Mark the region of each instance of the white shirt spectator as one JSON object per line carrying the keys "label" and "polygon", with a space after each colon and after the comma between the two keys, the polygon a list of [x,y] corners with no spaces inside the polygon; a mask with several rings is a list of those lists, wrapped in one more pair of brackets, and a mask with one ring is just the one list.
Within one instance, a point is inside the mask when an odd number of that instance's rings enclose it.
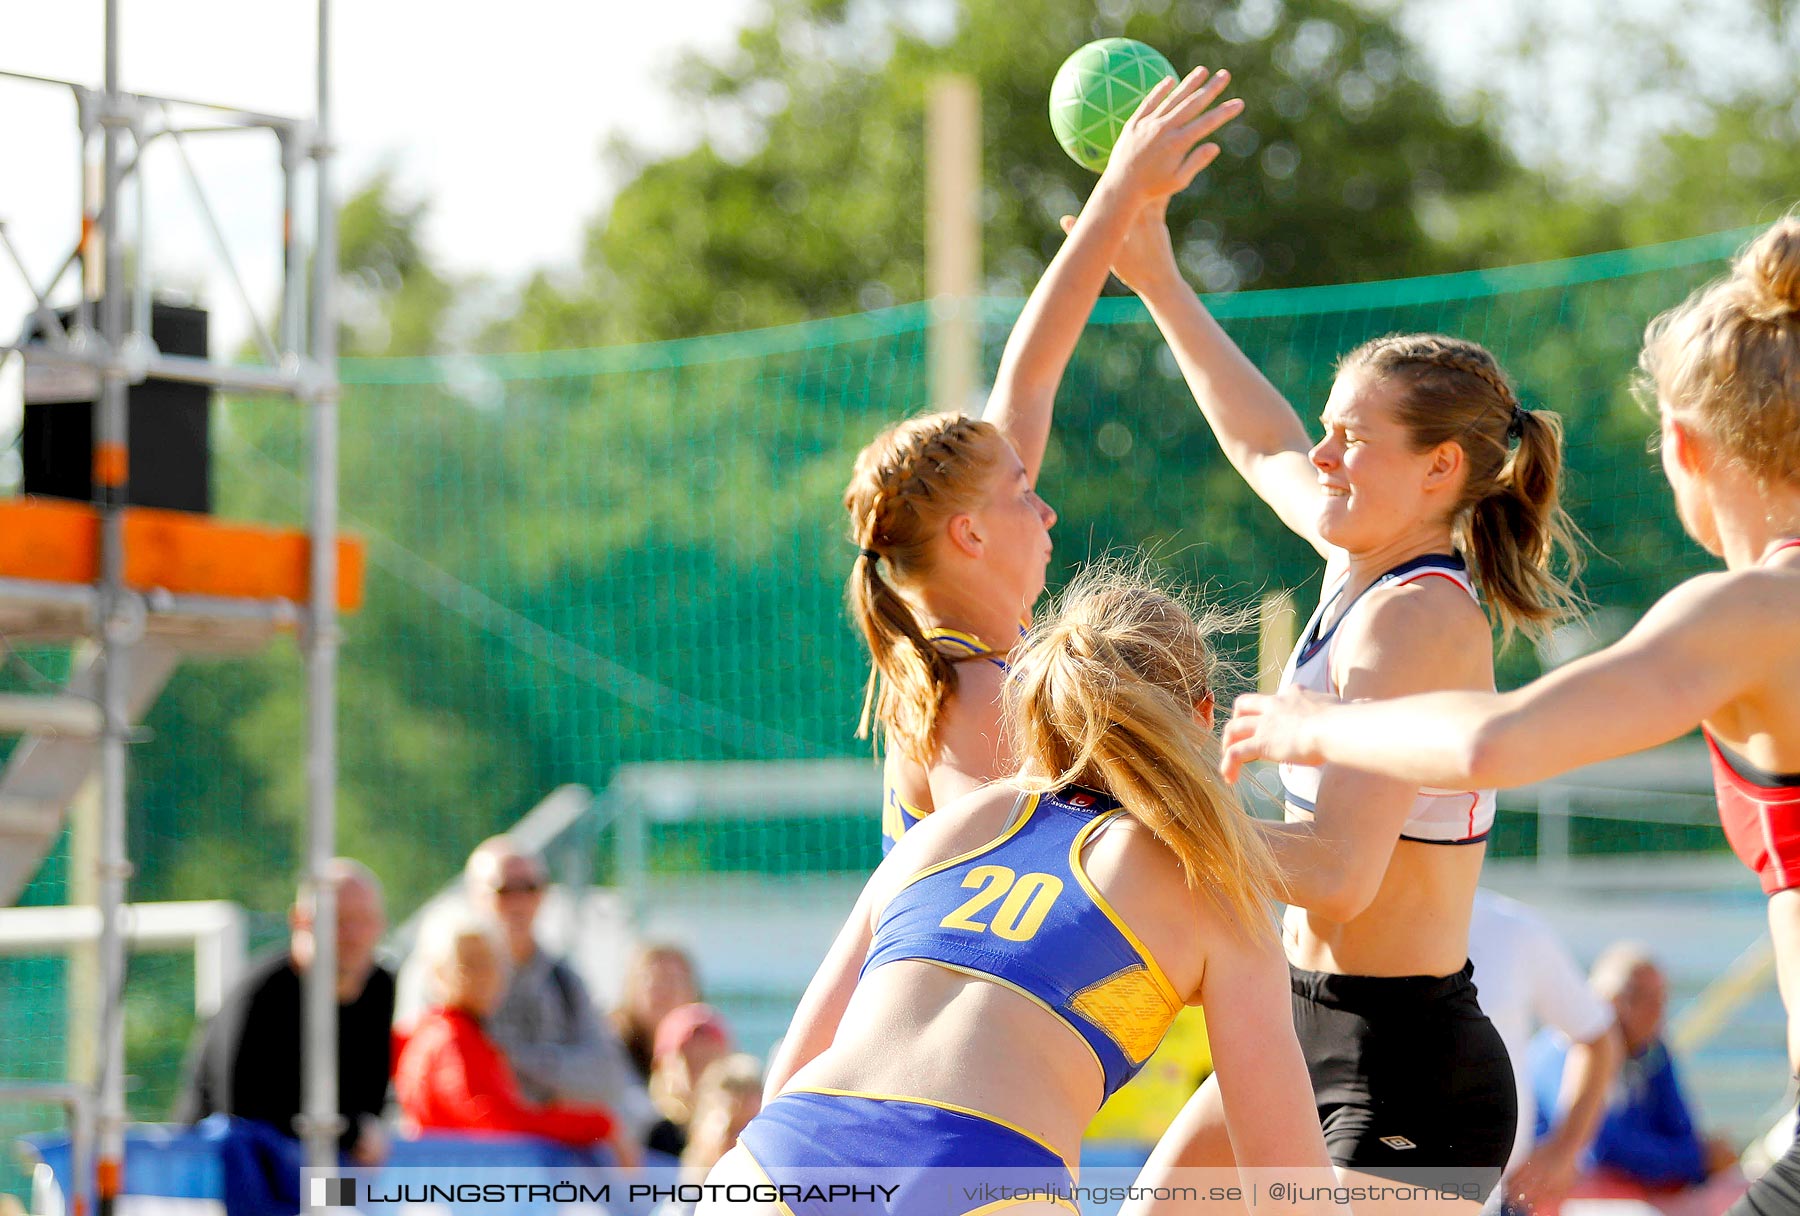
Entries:
{"label": "white shirt spectator", "polygon": [[1474,902],[1468,945],[1480,1004],[1498,1030],[1512,1060],[1518,1099],[1519,1121],[1506,1172],[1512,1174],[1526,1161],[1535,1138],[1537,1113],[1526,1065],[1527,1048],[1538,1026],[1553,1026],[1573,1042],[1587,1042],[1603,1034],[1614,1021],[1613,1009],[1590,990],[1585,975],[1549,924],[1527,905],[1485,889],[1478,889]]}

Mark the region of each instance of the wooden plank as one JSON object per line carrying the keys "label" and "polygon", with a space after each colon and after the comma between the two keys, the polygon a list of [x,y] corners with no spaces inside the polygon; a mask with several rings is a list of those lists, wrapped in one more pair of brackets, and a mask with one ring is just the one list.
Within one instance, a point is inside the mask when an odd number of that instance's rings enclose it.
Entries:
{"label": "wooden plank", "polygon": [[[249,599],[282,599],[297,603],[307,602],[309,538],[303,531],[225,522],[186,512],[133,507],[124,510],[126,585],[137,591],[161,589],[177,594]],[[37,497],[23,497],[0,502],[0,577],[68,583],[93,583],[99,574],[99,512],[88,504]],[[356,612],[363,603],[366,553],[361,540],[345,536],[338,539],[338,610]]]}

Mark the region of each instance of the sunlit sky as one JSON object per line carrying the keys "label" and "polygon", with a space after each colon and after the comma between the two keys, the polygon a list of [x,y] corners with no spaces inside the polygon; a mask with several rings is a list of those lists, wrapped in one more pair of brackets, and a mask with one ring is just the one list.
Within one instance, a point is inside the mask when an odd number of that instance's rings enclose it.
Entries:
{"label": "sunlit sky", "polygon": [[[620,131],[655,149],[675,148],[694,135],[667,91],[673,58],[680,49],[722,50],[749,12],[749,0],[599,0],[516,0],[481,6],[405,0],[337,0],[332,13],[335,142],[340,150],[339,195],[389,163],[403,194],[430,200],[428,240],[435,255],[452,270],[513,278],[533,267],[574,264],[585,224],[616,184],[603,179],[599,151],[606,136]],[[295,0],[120,0],[120,84],[127,89],[300,117],[315,113],[316,8]],[[0,81],[0,221],[39,281],[69,253],[78,225],[76,126],[69,90]],[[276,292],[279,182],[272,138],[255,133],[190,139],[189,143],[209,201],[226,229],[251,297],[264,305]],[[0,0],[0,69],[100,85],[103,71],[103,7],[99,0]],[[174,148],[161,148],[146,163],[156,280],[206,292],[222,339],[244,331],[229,315],[236,294],[222,278]],[[0,331],[11,335],[30,305],[17,273],[0,253]]]}

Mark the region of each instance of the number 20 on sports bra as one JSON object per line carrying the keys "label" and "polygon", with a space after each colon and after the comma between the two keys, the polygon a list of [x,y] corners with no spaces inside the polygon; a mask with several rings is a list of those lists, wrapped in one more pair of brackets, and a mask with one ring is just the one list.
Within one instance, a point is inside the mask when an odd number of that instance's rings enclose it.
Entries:
{"label": "number 20 on sports bra", "polygon": [[[1020,942],[1030,940],[1039,930],[1063,888],[1062,880],[1051,874],[1032,872],[1019,876],[1010,868],[998,865],[981,865],[971,869],[960,884],[965,888],[980,887],[977,893],[943,918],[939,927],[976,933],[992,932],[1003,939]],[[998,900],[1001,905],[985,923],[977,918]]]}

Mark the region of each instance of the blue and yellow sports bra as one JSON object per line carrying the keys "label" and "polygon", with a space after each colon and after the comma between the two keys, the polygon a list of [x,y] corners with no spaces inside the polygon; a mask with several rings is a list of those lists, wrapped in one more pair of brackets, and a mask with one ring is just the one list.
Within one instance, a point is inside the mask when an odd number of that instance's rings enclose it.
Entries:
{"label": "blue and yellow sports bra", "polygon": [[916,873],[886,905],[875,928],[862,975],[895,960],[922,960],[1001,985],[1047,1010],[1083,1039],[1100,1068],[1107,1097],[1130,1080],[1155,1050],[1184,1004],[1163,971],[1090,880],[1080,859],[1085,845],[1105,824],[1126,813],[1111,796],[1077,787],[1046,794],[1021,794],[1010,825],[989,844]]}
{"label": "blue and yellow sports bra", "polygon": [[[930,812],[913,806],[902,798],[891,784],[885,790],[882,820],[882,849],[884,857],[893,848],[905,831],[921,822]],[[928,634],[928,641],[942,645],[956,659],[983,657],[1004,672],[1010,669],[1006,661],[988,650],[977,636],[960,631],[938,628]]]}

